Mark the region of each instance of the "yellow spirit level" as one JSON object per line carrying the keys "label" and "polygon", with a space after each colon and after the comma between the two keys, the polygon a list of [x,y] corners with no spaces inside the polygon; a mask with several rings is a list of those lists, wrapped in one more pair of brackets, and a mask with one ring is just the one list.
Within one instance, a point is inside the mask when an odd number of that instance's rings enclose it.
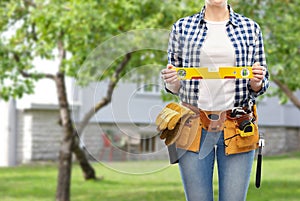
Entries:
{"label": "yellow spirit level", "polygon": [[221,67],[217,68],[197,67],[178,67],[174,68],[177,72],[178,76],[180,80],[203,79],[246,79],[253,78],[252,67],[251,67],[245,66],[247,67]]}

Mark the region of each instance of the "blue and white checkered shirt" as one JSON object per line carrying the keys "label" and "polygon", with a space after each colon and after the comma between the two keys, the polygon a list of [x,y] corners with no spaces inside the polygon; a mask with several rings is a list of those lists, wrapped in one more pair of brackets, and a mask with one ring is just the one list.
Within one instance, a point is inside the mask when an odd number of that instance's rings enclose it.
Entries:
{"label": "blue and white checkered shirt", "polygon": [[[204,6],[201,12],[191,16],[180,19],[174,24],[170,34],[168,52],[168,62],[176,67],[200,67],[200,51],[207,34],[207,27],[204,18],[205,8]],[[260,65],[267,68],[262,35],[259,25],[252,20],[234,12],[230,6],[228,6],[230,13],[230,18],[226,26],[227,33],[235,49],[236,67],[251,66],[256,62],[260,62]],[[258,92],[253,91],[250,86],[249,79],[236,79],[235,92],[235,96],[234,107],[247,107],[250,101],[255,102],[255,98],[265,92],[269,86],[269,74],[267,69],[263,82],[262,89]],[[197,107],[197,103],[199,92],[199,80],[182,80],[178,94],[182,102],[188,103]]]}

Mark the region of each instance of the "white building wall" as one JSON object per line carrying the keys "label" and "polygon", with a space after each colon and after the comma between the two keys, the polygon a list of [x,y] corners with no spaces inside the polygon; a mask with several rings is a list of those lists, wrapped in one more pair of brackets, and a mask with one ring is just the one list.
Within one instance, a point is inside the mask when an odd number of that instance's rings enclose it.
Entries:
{"label": "white building wall", "polygon": [[[159,112],[167,103],[162,102],[159,93],[140,93],[134,83],[124,83],[118,85],[113,94],[112,101],[110,104],[103,108],[92,118],[91,123],[86,129],[83,134],[84,139],[83,143],[93,155],[98,156],[102,145],[101,134],[111,129],[118,133],[125,133],[129,130],[128,134],[132,137],[138,135],[149,138],[157,135],[154,123],[156,117]],[[17,135],[13,138],[18,144],[8,147],[16,147],[17,153],[17,162],[22,163],[37,160],[56,160],[58,156],[58,152],[62,135],[62,129],[58,124],[59,115],[56,98],[56,89],[51,80],[43,89],[49,93],[43,93],[44,98],[35,98],[35,96],[29,96],[17,101],[18,109],[18,114],[16,127],[14,123],[10,127],[17,129]],[[276,154],[293,150],[300,150],[300,111],[290,103],[283,106],[278,104],[278,99],[265,97],[264,100],[259,102],[258,107],[260,128],[266,133],[266,142],[265,153],[272,154]],[[71,105],[72,117],[75,122],[79,122],[87,111],[106,94],[107,82],[95,84],[83,89],[79,89],[73,85],[75,83],[69,80],[68,88]],[[1,107],[1,118],[6,116],[6,120],[2,118],[0,130],[1,134],[1,157],[8,154],[2,150],[7,150],[7,135],[2,134],[9,131],[6,105]],[[160,155],[167,159],[165,147],[162,141],[157,137],[156,148]],[[106,126],[99,126],[100,123]]]}
{"label": "white building wall", "polygon": [[[259,127],[261,132],[265,133],[266,145],[264,149],[264,152],[269,155],[274,155],[287,152],[292,151],[300,150],[300,110],[297,108],[290,102],[284,105],[279,104],[280,100],[276,97],[267,97],[265,96],[263,100],[258,102],[258,110],[259,118],[258,116]],[[300,92],[295,94],[300,98]]]}
{"label": "white building wall", "polygon": [[32,132],[33,127],[32,129],[33,124],[32,119],[33,119],[32,115],[25,114],[21,117],[23,117],[23,126],[25,126],[21,128],[23,132],[22,138],[22,142],[23,146],[22,145],[21,155],[22,153],[21,159],[23,163],[30,162],[32,159],[32,137],[33,139]]}
{"label": "white building wall", "polygon": [[16,112],[15,101],[13,100],[8,101],[10,102],[4,102],[6,101],[0,99],[0,152],[0,166],[12,166],[16,165],[16,138],[17,134],[16,125]]}
{"label": "white building wall", "polygon": [[[161,100],[160,93],[140,93],[137,89],[137,84],[133,83],[120,83],[114,91],[112,97],[112,101],[105,107],[98,112],[91,120],[91,122],[118,122],[125,123],[123,122],[138,123],[146,123],[150,124],[154,123],[156,116],[166,103]],[[95,104],[100,100],[101,100],[106,93],[108,82],[100,82],[102,83],[94,84],[90,85],[89,87],[84,89],[80,89],[81,105],[79,115],[80,113],[80,119],[82,119],[84,114],[90,109],[91,105]]]}
{"label": "white building wall", "polygon": [[54,109],[36,108],[35,109],[27,110],[20,111],[19,117],[19,121],[22,122],[19,126],[20,131],[19,132],[20,138],[23,140],[19,140],[19,151],[20,157],[18,158],[20,163],[25,163],[37,160],[54,160],[58,158],[58,153],[60,145],[61,140],[63,135],[63,131],[62,127],[58,124],[58,120],[59,114],[58,108]]}

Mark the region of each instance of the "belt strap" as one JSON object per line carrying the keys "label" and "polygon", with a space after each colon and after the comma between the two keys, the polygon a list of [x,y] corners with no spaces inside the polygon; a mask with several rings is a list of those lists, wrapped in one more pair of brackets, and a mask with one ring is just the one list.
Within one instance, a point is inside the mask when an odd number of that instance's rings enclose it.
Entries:
{"label": "belt strap", "polygon": [[197,114],[199,114],[200,113],[200,109],[194,106],[184,102],[181,103],[181,104],[186,107],[190,109]]}
{"label": "belt strap", "polygon": [[243,121],[245,120],[249,120],[253,118],[253,114],[251,113],[247,113],[248,109],[246,108],[239,108],[244,111],[246,112],[242,115],[236,115],[235,113],[233,117],[232,115],[233,110],[219,111],[205,111],[198,108],[194,106],[184,102],[180,103],[186,107],[190,109],[195,113],[200,115],[200,121],[202,125],[203,128],[211,132],[216,132],[220,131],[224,129],[224,123],[226,119],[234,120],[235,121],[239,124]]}
{"label": "belt strap", "polygon": [[209,131],[210,132],[216,132],[220,131],[224,129],[224,123],[226,119],[227,114],[230,114],[231,110],[225,111],[204,111],[194,106],[184,102],[183,101],[182,105],[190,109],[197,114],[201,115],[200,116],[200,121],[204,129]]}

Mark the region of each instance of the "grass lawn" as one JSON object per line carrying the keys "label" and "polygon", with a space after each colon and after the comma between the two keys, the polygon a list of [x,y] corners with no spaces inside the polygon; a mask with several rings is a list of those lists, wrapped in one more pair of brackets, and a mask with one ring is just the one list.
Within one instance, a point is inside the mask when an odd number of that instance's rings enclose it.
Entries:
{"label": "grass lawn", "polygon": [[[105,178],[100,181],[84,181],[82,175],[81,171],[78,165],[74,165],[72,174],[71,197],[72,201],[150,201],[184,201],[184,194],[177,165],[169,166],[165,166],[166,161],[150,162],[127,162],[110,164],[113,169],[101,164],[94,164],[97,174]],[[57,171],[55,164],[36,164],[34,165],[26,165],[13,168],[0,168],[0,201],[51,201],[55,200],[55,194]],[[254,185],[255,175],[255,165],[252,174],[247,201],[300,201],[300,153],[294,153],[285,156],[264,158],[263,165],[262,185],[260,189],[256,189]],[[137,169],[131,172],[146,170],[151,170],[151,168],[158,170],[151,173],[138,175],[122,173],[115,170],[122,169],[128,170],[134,167]],[[215,179],[214,184],[217,189],[217,180]],[[160,169],[156,167],[164,167]]]}

